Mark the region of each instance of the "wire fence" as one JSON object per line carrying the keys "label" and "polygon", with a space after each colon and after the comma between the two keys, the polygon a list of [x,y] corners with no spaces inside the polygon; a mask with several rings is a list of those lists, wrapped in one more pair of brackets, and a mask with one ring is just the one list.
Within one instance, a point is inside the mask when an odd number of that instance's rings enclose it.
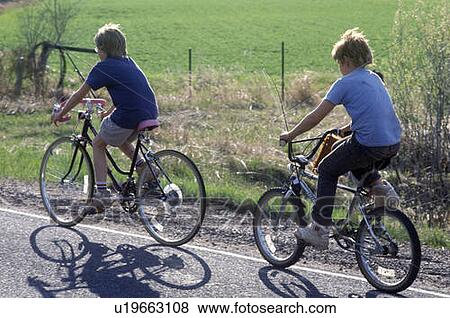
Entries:
{"label": "wire fence", "polygon": [[[249,47],[243,51],[244,59],[235,65],[220,63],[221,53],[204,47],[214,47],[214,44],[203,38],[203,48],[196,49],[188,48],[183,50],[184,62],[179,59],[173,63],[173,67],[159,73],[154,73],[143,68],[157,92],[162,96],[162,100],[186,102],[202,99],[209,102],[221,102],[221,98],[234,103],[242,102],[251,107],[260,107],[268,104],[281,105],[288,113],[300,105],[306,104],[312,106],[320,101],[320,97],[338,75],[337,67],[335,73],[325,72],[327,76],[322,76],[320,72],[306,72],[295,69],[294,61],[296,52],[289,49],[289,43],[280,41],[278,46],[270,48],[254,47]],[[82,48],[80,54],[80,48],[76,48],[69,53],[81,72],[86,75],[99,59],[95,54],[89,55],[83,54],[93,49]],[[57,54],[52,54],[46,71],[51,77],[63,72],[62,67],[66,68],[66,63],[57,62]],[[68,69],[69,77],[61,84],[61,75],[58,84],[59,88],[65,86],[73,89],[79,84],[70,75],[71,65]],[[376,56],[385,56],[389,50],[388,46]],[[223,97],[226,94],[235,96],[230,98]],[[137,58],[137,63],[141,66],[141,60]],[[315,74],[320,80],[312,79]],[[168,50],[161,47],[160,50]]]}

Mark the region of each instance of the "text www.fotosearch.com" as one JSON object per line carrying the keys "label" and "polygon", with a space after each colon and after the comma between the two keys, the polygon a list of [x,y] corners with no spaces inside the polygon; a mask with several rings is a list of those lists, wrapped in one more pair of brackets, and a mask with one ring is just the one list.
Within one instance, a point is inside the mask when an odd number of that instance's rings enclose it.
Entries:
{"label": "text www.fotosearch.com", "polygon": [[190,313],[195,314],[283,314],[287,315],[308,314],[336,314],[337,310],[336,305],[324,304],[307,304],[303,305],[298,302],[294,302],[289,304],[257,304],[249,302],[243,302],[235,301],[227,304],[221,303],[203,304],[199,302],[185,301],[171,301],[143,302],[128,302],[114,306],[114,313],[119,314],[186,314]]}
{"label": "text www.fotosearch.com", "polygon": [[233,305],[225,304],[218,305],[216,304],[210,304],[206,305],[198,304],[198,312],[206,314],[214,313],[233,314],[264,314],[268,313],[291,314],[336,314],[336,305],[309,305],[305,306],[297,302],[294,304],[279,304],[275,305],[267,304],[256,304],[235,302]]}

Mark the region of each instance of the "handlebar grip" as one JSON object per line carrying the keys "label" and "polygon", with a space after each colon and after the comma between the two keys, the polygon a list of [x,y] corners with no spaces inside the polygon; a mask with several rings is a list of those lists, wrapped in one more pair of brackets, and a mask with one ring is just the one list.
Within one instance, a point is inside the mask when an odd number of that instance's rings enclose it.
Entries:
{"label": "handlebar grip", "polygon": [[279,141],[279,145],[282,147],[283,147],[288,143],[284,140],[280,139]]}

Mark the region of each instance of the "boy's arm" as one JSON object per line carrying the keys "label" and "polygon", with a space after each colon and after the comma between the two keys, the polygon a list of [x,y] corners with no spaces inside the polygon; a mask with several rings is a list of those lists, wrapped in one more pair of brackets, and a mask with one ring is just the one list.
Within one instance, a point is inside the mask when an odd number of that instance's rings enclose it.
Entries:
{"label": "boy's arm", "polygon": [[304,117],[293,129],[288,132],[281,134],[280,138],[281,140],[290,141],[299,135],[311,129],[321,122],[322,119],[325,118],[328,113],[333,109],[335,105],[329,101],[324,99],[315,109]]}
{"label": "boy's arm", "polygon": [[54,116],[52,116],[52,121],[55,122],[62,118],[63,117],[68,113],[89,93],[89,92],[91,88],[86,82],[82,84],[82,86],[75,92],[74,92],[66,102],[62,110]]}

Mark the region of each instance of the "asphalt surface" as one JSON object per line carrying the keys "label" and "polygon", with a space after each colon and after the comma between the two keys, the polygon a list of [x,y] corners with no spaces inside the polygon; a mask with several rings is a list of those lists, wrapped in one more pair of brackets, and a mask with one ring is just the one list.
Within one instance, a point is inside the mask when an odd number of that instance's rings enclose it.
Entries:
{"label": "asphalt surface", "polygon": [[326,272],[319,269],[294,266],[282,271],[273,268],[261,259],[215,249],[214,247],[185,245],[181,248],[171,248],[158,245],[148,236],[140,234],[81,224],[72,229],[66,229],[52,224],[47,217],[0,208],[0,297],[189,297],[391,297],[437,297],[450,295],[440,294],[439,290],[429,291],[413,288],[396,295],[391,295],[378,292],[362,278],[338,273]]}

